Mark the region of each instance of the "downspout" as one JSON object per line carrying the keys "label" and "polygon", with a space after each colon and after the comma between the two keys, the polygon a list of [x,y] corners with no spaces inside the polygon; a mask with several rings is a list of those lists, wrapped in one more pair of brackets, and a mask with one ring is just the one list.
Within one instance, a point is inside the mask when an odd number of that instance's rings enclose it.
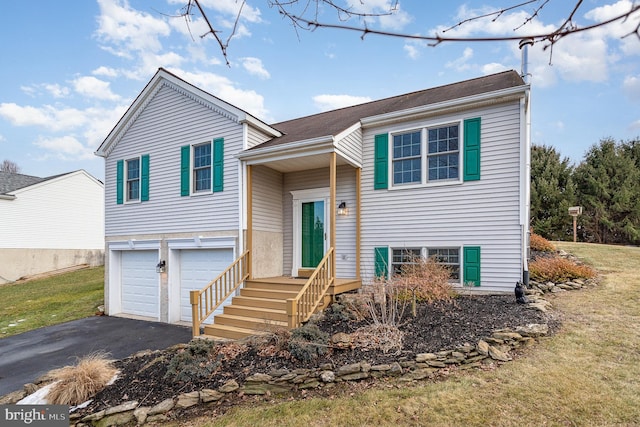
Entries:
{"label": "downspout", "polygon": [[531,117],[530,104],[531,100],[530,81],[530,75],[528,71],[528,47],[533,45],[533,39],[524,39],[520,41],[519,46],[522,51],[522,55],[521,76],[528,87],[522,100],[520,105],[521,115],[524,119],[521,123],[521,139],[525,145],[522,147],[521,164],[521,218],[522,246],[522,281],[527,288],[529,284],[529,270],[528,265],[530,228],[530,191],[531,149]]}

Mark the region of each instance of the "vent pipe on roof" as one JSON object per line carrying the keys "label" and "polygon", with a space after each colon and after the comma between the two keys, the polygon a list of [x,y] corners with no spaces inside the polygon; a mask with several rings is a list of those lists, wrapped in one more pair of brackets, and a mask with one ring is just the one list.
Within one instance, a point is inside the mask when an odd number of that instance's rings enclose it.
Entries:
{"label": "vent pipe on roof", "polygon": [[531,75],[528,70],[528,47],[533,46],[534,42],[533,38],[524,38],[519,43],[519,47],[522,52],[521,58],[522,56],[521,71],[521,76],[526,84],[529,84]]}

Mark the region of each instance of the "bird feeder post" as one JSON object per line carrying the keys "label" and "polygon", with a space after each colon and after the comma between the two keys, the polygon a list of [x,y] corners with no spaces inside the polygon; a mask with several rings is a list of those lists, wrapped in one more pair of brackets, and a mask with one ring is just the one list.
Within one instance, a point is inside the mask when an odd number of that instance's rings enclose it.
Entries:
{"label": "bird feeder post", "polygon": [[573,217],[573,242],[575,243],[577,240],[577,216],[581,214],[582,214],[582,207],[580,206],[576,206],[574,207],[569,207],[568,210],[569,215]]}

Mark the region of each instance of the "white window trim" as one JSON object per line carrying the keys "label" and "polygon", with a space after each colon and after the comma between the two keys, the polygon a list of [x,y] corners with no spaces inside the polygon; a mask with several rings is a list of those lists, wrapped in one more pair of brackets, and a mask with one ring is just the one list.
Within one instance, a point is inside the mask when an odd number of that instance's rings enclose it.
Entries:
{"label": "white window trim", "polygon": [[[142,165],[141,156],[136,156],[124,159],[123,176],[123,202],[126,204],[134,204],[141,203],[142,183]],[[138,160],[138,199],[129,199],[128,182],[128,162],[134,160]]]}
{"label": "white window trim", "polygon": [[[213,138],[211,140],[199,143],[191,144],[190,149],[190,169],[189,173],[190,195],[193,196],[200,196],[209,194],[213,194],[213,154]],[[196,169],[195,164],[195,147],[201,146],[209,144],[211,148],[210,161],[209,170],[210,168],[210,185],[209,189],[196,191],[195,186],[195,173]]]}
{"label": "white window trim", "polygon": [[421,252],[421,257],[426,259],[429,249],[458,249],[459,269],[459,276],[458,280],[453,279],[448,282],[455,287],[462,287],[463,265],[463,246],[451,245],[428,245],[430,246],[414,245],[410,246],[404,245],[389,245],[389,275],[393,274],[393,250],[406,250],[419,249]]}
{"label": "white window trim", "polygon": [[[392,131],[388,133],[388,160],[388,164],[389,190],[413,189],[418,188],[457,185],[463,184],[464,158],[463,152],[464,150],[464,126],[463,119],[432,123],[421,126],[406,128]],[[437,128],[458,124],[459,151],[458,152],[459,159],[458,166],[459,170],[458,179],[429,181],[428,178],[428,129]],[[393,167],[394,163],[393,150],[393,136],[413,132],[421,131],[421,183],[399,184],[394,183]]]}

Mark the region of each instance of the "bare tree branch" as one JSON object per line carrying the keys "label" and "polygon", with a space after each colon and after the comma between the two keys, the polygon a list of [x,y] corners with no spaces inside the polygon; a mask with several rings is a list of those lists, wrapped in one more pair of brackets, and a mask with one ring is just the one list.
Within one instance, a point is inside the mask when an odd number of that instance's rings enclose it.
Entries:
{"label": "bare tree branch", "polygon": [[[426,41],[432,47],[445,42],[488,42],[520,40],[527,38],[536,43],[546,43],[544,49],[550,49],[550,60],[552,55],[554,45],[560,40],[570,35],[588,31],[620,21],[624,22],[640,9],[640,4],[633,3],[629,10],[611,18],[591,25],[580,27],[574,22],[574,17],[584,0],[577,0],[572,10],[560,26],[554,31],[536,34],[488,37],[446,37],[437,33],[431,36],[379,30],[370,28],[366,19],[392,15],[398,10],[399,0],[392,1],[387,10],[379,12],[358,11],[351,7],[340,6],[335,0],[266,0],[268,5],[277,9],[281,16],[289,21],[298,35],[298,30],[313,31],[319,28],[324,28],[360,32],[362,39],[369,34],[412,40]],[[202,16],[209,29],[201,38],[213,34],[228,65],[227,49],[232,38],[236,33],[246,0],[238,0],[240,4],[231,33],[225,42],[220,38],[219,31],[214,28],[200,4],[199,0],[188,0],[183,17],[191,16],[194,5]],[[497,21],[507,12],[535,3],[541,3],[514,31],[519,30],[535,19],[550,0],[526,0],[515,5],[502,8],[492,12],[465,19],[442,31],[443,34],[470,22],[493,16],[492,22]],[[336,12],[339,23],[322,22],[318,19],[323,5]],[[360,18],[362,22],[360,26],[347,25],[346,21],[352,18]],[[621,38],[635,34],[640,41],[640,22],[635,29]],[[361,4],[365,5],[365,0],[360,0]],[[299,9],[298,13],[294,12],[295,7]]]}

